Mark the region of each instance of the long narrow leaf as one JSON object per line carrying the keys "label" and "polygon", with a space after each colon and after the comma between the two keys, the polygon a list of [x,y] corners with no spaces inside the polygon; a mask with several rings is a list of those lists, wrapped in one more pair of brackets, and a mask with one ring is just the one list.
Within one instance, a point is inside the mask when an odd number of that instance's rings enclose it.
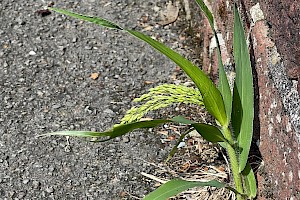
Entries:
{"label": "long narrow leaf", "polygon": [[116,24],[105,19],[101,18],[99,18],[91,16],[83,15],[76,13],[71,12],[66,10],[50,7],[47,9],[55,11],[59,13],[65,14],[65,15],[69,16],[83,20],[99,25],[109,28],[114,29],[123,30],[123,28],[122,28]]}
{"label": "long narrow leaf", "polygon": [[203,11],[209,22],[212,30],[213,30],[214,36],[216,40],[217,46],[218,65],[219,73],[219,81],[218,88],[223,98],[224,103],[227,117],[229,123],[231,117],[232,103],[232,96],[228,81],[224,68],[222,60],[221,51],[219,40],[216,32],[214,28],[214,20],[213,16],[211,12],[202,0],[196,0],[197,3],[201,9]]}
{"label": "long narrow leaf", "polygon": [[251,66],[249,53],[245,37],[243,26],[236,5],[234,8],[234,33],[233,50],[235,62],[236,70],[236,74],[233,103],[233,112],[232,119],[234,131],[238,144],[238,148],[242,150],[239,154],[239,171],[242,172],[246,166],[252,139],[253,129],[254,108],[253,85],[252,70]]}
{"label": "long narrow leaf", "polygon": [[253,171],[249,163],[248,162],[245,168],[242,173],[244,179],[245,187],[248,198],[253,199],[256,197],[257,193],[257,189],[255,176]]}
{"label": "long narrow leaf", "polygon": [[210,186],[218,188],[222,188],[227,186],[226,185],[215,180],[204,182],[187,181],[179,179],[175,179],[170,181],[160,186],[159,188],[145,196],[144,200],[166,200],[170,197],[174,196],[190,188],[197,187]]}
{"label": "long narrow leaf", "polygon": [[83,137],[89,137],[104,138],[104,139],[99,141],[106,141],[126,134],[136,129],[145,128],[152,128],[162,124],[172,122],[191,125],[192,126],[197,130],[201,131],[200,135],[204,135],[203,137],[209,139],[207,140],[213,142],[226,141],[222,136],[221,132],[217,128],[212,126],[194,122],[187,119],[181,116],[176,116],[176,117],[169,119],[159,119],[143,121],[129,123],[127,124],[123,124],[114,126],[112,129],[103,132],[81,131],[62,131],[50,133],[48,133],[40,135],[41,136],[60,135],[70,136]]}
{"label": "long narrow leaf", "polygon": [[103,132],[82,131],[62,131],[50,133],[47,133],[39,136],[61,135],[69,136],[84,137],[89,137],[106,138],[102,140],[99,141],[106,141],[126,134],[136,129],[143,128],[152,128],[165,123],[172,122],[172,120],[158,119],[157,120],[153,120],[143,121],[126,124],[114,126],[113,128],[107,131]]}
{"label": "long narrow leaf", "polygon": [[157,50],[165,55],[173,61],[184,70],[187,75],[192,79],[200,91],[202,95],[204,104],[209,113],[213,115],[217,119],[222,126],[228,124],[228,120],[226,114],[224,103],[221,95],[219,91],[211,80],[207,76],[204,72],[203,72],[196,66],[182,56],[161,43],[139,32],[127,29],[123,29],[119,26],[105,19],[94,17],[87,16],[59,9],[53,8],[48,8],[60,13],[68,15],[79,19],[88,21],[105,27],[118,29],[127,31],[127,32],[136,37],[147,43]]}
{"label": "long narrow leaf", "polygon": [[187,119],[185,117],[178,115],[180,116],[176,116],[172,118],[172,121],[175,122],[185,124],[193,124],[198,123]]}
{"label": "long narrow leaf", "polygon": [[177,116],[171,119],[174,122],[185,124],[189,124],[196,129],[197,132],[205,139],[210,142],[215,143],[219,142],[223,142],[227,143],[227,141],[224,137],[221,131],[216,127],[212,125],[201,123],[197,123],[187,119],[181,116]]}
{"label": "long narrow leaf", "polygon": [[193,81],[196,85],[200,91],[203,97],[203,101],[205,106],[209,113],[213,115],[220,123],[222,126],[228,123],[227,116],[226,118],[226,113],[223,100],[219,91],[215,86],[213,82],[196,66],[176,52],[172,50],[158,41],[154,40],[150,37],[143,34],[139,32],[131,30],[126,30],[131,34],[140,39],[146,42],[172,60],[185,71],[185,72]]}
{"label": "long narrow leaf", "polygon": [[202,0],[195,0],[196,2],[199,6],[206,16],[209,22],[212,29],[213,31],[214,29],[214,20],[213,16],[211,12]]}
{"label": "long narrow leaf", "polygon": [[[185,124],[191,124],[192,128],[193,126],[197,132],[205,139],[210,142],[215,143],[219,142],[220,143],[225,144],[222,146],[226,145],[227,141],[224,137],[221,131],[216,127],[212,125],[201,123],[196,123],[186,119],[180,116],[179,116],[172,119],[173,122],[177,122]],[[187,132],[181,135],[177,143],[173,148],[170,153],[166,161],[167,162],[171,159],[177,150],[177,148],[180,142],[182,142],[183,138],[192,130],[188,130]]]}
{"label": "long narrow leaf", "polygon": [[184,133],[180,135],[180,137],[177,142],[175,146],[173,147],[168,156],[165,162],[166,163],[170,162],[169,161],[174,155],[177,151],[178,150],[178,146],[179,146],[181,142],[183,142],[184,139],[186,135],[190,133],[192,130],[188,129],[190,130],[188,130]]}
{"label": "long narrow leaf", "polygon": [[[228,121],[229,122],[231,117],[232,105],[232,94],[230,89],[228,80],[224,69],[222,59],[219,45],[217,45],[218,47],[218,55],[219,81],[218,88],[223,98],[224,103]],[[216,38],[218,37],[216,36],[215,36]]]}
{"label": "long narrow leaf", "polygon": [[208,141],[213,143],[222,142],[226,142],[226,140],[220,130],[216,127],[212,125],[200,123],[196,123],[198,124],[192,124],[192,125],[202,137]]}

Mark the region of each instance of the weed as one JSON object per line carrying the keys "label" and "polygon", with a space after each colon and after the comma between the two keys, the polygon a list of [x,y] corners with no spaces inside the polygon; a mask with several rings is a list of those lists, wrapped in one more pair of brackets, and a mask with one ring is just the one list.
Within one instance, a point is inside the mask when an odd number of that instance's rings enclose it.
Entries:
{"label": "weed", "polygon": [[[148,200],[159,199],[166,199],[183,191],[189,188],[197,186],[212,186],[218,188],[224,187],[235,192],[237,199],[252,199],[256,197],[257,190],[255,176],[248,162],[248,158],[250,146],[252,140],[254,107],[253,96],[252,73],[249,54],[242,24],[236,5],[233,5],[234,9],[234,30],[233,51],[236,69],[236,74],[233,91],[231,92],[222,61],[220,48],[216,32],[214,29],[214,21],[212,13],[203,2],[202,0],[196,0],[197,4],[199,5],[206,16],[214,33],[217,42],[218,52],[219,84],[217,87],[208,76],[196,66],[179,54],[152,38],[137,31],[123,28],[116,24],[105,19],[78,14],[65,10],[49,7],[48,9],[54,11],[76,18],[94,23],[98,25],[113,29],[124,31],[147,43],[173,61],[190,77],[197,87],[197,90],[183,86],[166,85],[162,85],[152,89],[149,93],[142,96],[134,101],[147,101],[143,105],[130,109],[122,120],[120,124],[113,126],[113,128],[104,132],[76,131],[63,131],[45,134],[43,135],[63,135],[87,137],[97,137],[101,141],[105,141],[125,134],[137,128],[148,128],[157,126],[161,124],[173,122],[187,125],[194,129],[208,141],[214,143],[218,143],[227,150],[231,166],[235,187],[214,180],[206,182],[187,181],[178,179],[169,181],[164,184],[154,191],[147,195],[144,199]],[[174,103],[196,104],[204,107],[217,121],[217,126],[191,121],[181,116],[178,116],[171,119],[157,119],[145,121],[139,121],[148,111],[163,108]]]}

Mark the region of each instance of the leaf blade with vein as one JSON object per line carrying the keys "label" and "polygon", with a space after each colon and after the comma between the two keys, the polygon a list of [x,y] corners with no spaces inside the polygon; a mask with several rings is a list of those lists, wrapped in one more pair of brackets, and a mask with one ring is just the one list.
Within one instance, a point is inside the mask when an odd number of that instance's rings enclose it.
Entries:
{"label": "leaf blade with vein", "polygon": [[248,198],[253,199],[256,197],[257,193],[257,189],[255,176],[253,170],[250,165],[248,162],[245,168],[242,173],[244,179],[245,187]]}
{"label": "leaf blade with vein", "polygon": [[226,187],[226,185],[215,180],[204,182],[187,181],[179,179],[176,179],[169,181],[162,185],[154,191],[150,193],[146,196],[145,195],[144,200],[165,200],[170,197],[174,196],[190,188],[196,187],[209,186],[210,186],[218,188]]}
{"label": "leaf blade with vein", "polygon": [[192,124],[192,125],[203,138],[208,141],[213,143],[222,142],[227,142],[220,130],[216,127],[212,125],[200,123],[194,123],[196,124]]}
{"label": "leaf blade with vein", "polygon": [[236,70],[236,80],[235,78],[233,105],[232,123],[235,135],[237,139],[238,145],[241,150],[239,154],[239,171],[242,172],[247,164],[248,157],[251,144],[253,131],[254,107],[253,89],[252,70],[251,66],[250,57],[242,23],[236,5],[234,8],[234,29],[233,50],[235,62]]}
{"label": "leaf blade with vein", "polygon": [[205,15],[208,20],[212,30],[213,30],[214,36],[216,40],[217,46],[218,65],[219,73],[219,81],[218,88],[223,98],[224,103],[228,122],[229,123],[230,121],[232,109],[232,96],[229,84],[228,79],[225,72],[224,67],[222,60],[221,51],[219,40],[216,32],[214,28],[214,20],[213,16],[211,12],[202,0],[196,0],[197,3]]}
{"label": "leaf blade with vein", "polygon": [[114,23],[102,18],[96,17],[91,17],[60,9],[52,8],[48,8],[51,10],[74,17],[80,19],[84,20],[106,27],[114,29],[123,30],[138,38],[147,43],[157,50],[165,55],[173,61],[184,70],[187,75],[192,79],[198,88],[202,95],[204,104],[209,113],[213,115],[219,122],[222,125],[228,124],[228,120],[226,114],[224,103],[221,95],[219,91],[211,80],[207,76],[204,72],[203,72],[196,66],[182,56],[161,43],[137,31],[132,30],[128,29],[123,29],[119,26]]}
{"label": "leaf blade with vein", "polygon": [[141,121],[132,123],[119,125],[115,126],[111,129],[103,132],[81,131],[61,131],[43,134],[39,136],[63,135],[66,136],[86,137],[90,137],[105,138],[109,137],[109,138],[102,141],[106,141],[126,134],[136,129],[143,128],[152,128],[165,123],[171,122],[171,120],[161,119],[157,119],[155,120]]}

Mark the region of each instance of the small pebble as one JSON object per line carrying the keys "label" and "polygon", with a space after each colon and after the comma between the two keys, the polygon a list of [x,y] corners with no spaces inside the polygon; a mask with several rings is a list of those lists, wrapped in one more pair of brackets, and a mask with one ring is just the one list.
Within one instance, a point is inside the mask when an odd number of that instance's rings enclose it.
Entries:
{"label": "small pebble", "polygon": [[120,164],[125,166],[133,164],[131,163],[133,162],[129,159],[121,159],[120,162]]}
{"label": "small pebble", "polygon": [[29,181],[29,179],[24,179],[23,182],[23,184],[27,184]]}
{"label": "small pebble", "polygon": [[122,140],[122,142],[126,143],[130,142],[130,138],[126,136],[124,136]]}
{"label": "small pebble", "polygon": [[51,107],[54,109],[57,109],[61,107],[61,105],[59,104],[55,104]]}
{"label": "small pebble", "polygon": [[180,142],[177,147],[177,148],[181,148],[185,146],[185,142]]}
{"label": "small pebble", "polygon": [[19,193],[18,196],[19,199],[23,199],[26,195],[26,192],[23,191]]}
{"label": "small pebble", "polygon": [[33,187],[34,189],[38,189],[40,187],[41,183],[38,181],[34,180],[33,183]]}
{"label": "small pebble", "polygon": [[30,50],[29,55],[34,56],[32,55],[36,55],[36,52],[32,51],[31,52]]}
{"label": "small pebble", "polygon": [[49,193],[53,193],[54,191],[55,190],[51,187],[47,188],[46,187],[46,192]]}
{"label": "small pebble", "polygon": [[73,38],[72,39],[73,44],[74,43],[77,42],[77,38],[75,37]]}

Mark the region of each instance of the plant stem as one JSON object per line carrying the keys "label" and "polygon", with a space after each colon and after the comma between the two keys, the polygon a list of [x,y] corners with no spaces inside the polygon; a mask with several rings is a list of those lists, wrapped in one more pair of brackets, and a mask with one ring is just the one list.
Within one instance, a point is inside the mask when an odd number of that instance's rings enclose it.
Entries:
{"label": "plant stem", "polygon": [[234,147],[231,145],[229,145],[234,143],[231,133],[230,129],[228,127],[224,127],[226,128],[223,128],[224,132],[224,137],[228,140],[230,144],[227,145],[227,149],[231,166],[233,177],[235,183],[236,189],[237,190],[240,194],[237,194],[236,195],[237,200],[243,200],[244,198],[241,194],[242,194],[244,193],[243,188],[241,175],[239,172],[239,166],[237,156]]}

